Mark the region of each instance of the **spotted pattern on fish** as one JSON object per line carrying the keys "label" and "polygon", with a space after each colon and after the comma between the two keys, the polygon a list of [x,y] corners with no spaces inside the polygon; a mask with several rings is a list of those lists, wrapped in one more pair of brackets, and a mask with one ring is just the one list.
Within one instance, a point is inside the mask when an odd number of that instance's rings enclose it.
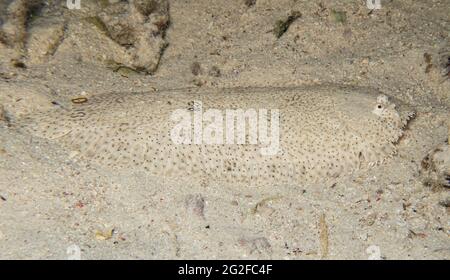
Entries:
{"label": "spotted pattern on fish", "polygon": [[[289,183],[298,184],[333,179],[362,168],[369,168],[384,161],[396,153],[396,144],[402,136],[407,122],[414,114],[412,109],[406,104],[370,89],[330,85],[288,88],[240,88],[218,89],[190,88],[138,93],[107,93],[91,97],[85,102],[43,113],[33,114],[17,121],[17,125],[21,130],[34,136],[48,139],[62,146],[87,162],[113,169],[139,169],[164,178],[182,178],[223,180],[248,184]],[[170,134],[176,124],[171,117],[175,110],[180,109],[195,113],[194,103],[200,101],[204,112],[209,109],[225,110],[230,109],[279,110],[279,152],[273,155],[263,155],[260,150],[265,147],[262,143],[228,144],[175,144]],[[246,129],[246,140],[249,136],[249,129]]]}

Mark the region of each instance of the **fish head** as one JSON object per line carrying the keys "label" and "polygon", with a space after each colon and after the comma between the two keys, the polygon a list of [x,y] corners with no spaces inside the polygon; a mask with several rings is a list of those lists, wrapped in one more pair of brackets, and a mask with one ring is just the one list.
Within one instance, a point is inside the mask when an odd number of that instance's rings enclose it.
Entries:
{"label": "fish head", "polygon": [[355,153],[360,159],[360,163],[364,162],[370,164],[375,164],[383,161],[387,158],[396,153],[396,146],[403,136],[409,121],[414,117],[415,113],[411,106],[401,101],[383,94],[375,94],[356,91],[343,97],[336,104],[336,109],[345,122],[345,126],[351,135],[348,139],[354,148]]}
{"label": "fish head", "polygon": [[337,104],[337,110],[343,112],[352,130],[367,137],[372,136],[386,139],[390,142],[394,143],[398,141],[402,135],[408,123],[415,115],[414,109],[409,105],[395,98],[382,94],[377,94],[361,92],[354,92],[351,94],[347,94],[343,100]]}

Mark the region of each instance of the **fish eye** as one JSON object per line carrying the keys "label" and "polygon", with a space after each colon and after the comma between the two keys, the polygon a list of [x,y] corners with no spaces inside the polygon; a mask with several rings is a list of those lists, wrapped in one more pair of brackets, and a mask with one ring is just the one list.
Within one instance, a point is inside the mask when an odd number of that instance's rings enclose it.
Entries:
{"label": "fish eye", "polygon": [[378,109],[382,109],[382,105],[380,104],[378,104],[377,107]]}

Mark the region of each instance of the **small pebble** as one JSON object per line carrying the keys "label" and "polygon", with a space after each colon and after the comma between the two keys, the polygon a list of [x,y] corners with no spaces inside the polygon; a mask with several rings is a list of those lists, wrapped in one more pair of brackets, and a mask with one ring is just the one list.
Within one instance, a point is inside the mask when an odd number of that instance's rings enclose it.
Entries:
{"label": "small pebble", "polygon": [[255,5],[256,4],[256,0],[244,0],[244,3],[247,7],[251,7]]}
{"label": "small pebble", "polygon": [[221,76],[221,72],[219,68],[216,66],[212,66],[210,70],[209,71],[209,75],[213,77],[219,77]]}
{"label": "small pebble", "polygon": [[191,66],[191,73],[195,76],[199,76],[197,75],[201,74],[201,65],[197,62],[193,62]]}
{"label": "small pebble", "polygon": [[447,208],[450,207],[450,198],[445,199],[447,200],[443,200],[439,202],[439,205]]}
{"label": "small pebble", "polygon": [[185,206],[188,211],[190,211],[196,215],[200,217],[204,218],[205,200],[203,196],[199,194],[195,194],[197,195],[188,195],[185,200]]}

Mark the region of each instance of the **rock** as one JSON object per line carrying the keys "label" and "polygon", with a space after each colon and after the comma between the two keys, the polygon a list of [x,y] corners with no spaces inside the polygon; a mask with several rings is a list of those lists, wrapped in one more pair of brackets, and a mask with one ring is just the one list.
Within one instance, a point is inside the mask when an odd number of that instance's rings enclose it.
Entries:
{"label": "rock", "polygon": [[168,2],[163,0],[138,0],[131,3],[121,2],[109,5],[105,10],[98,15],[105,27],[111,39],[127,50],[131,57],[131,61],[122,62],[125,66],[148,73],[152,73],[156,71],[162,53],[167,45],[165,38],[165,31],[169,24],[169,9]]}
{"label": "rock", "polygon": [[26,27],[27,15],[29,6],[26,0],[15,0],[13,1],[7,1],[3,5],[7,5],[4,13],[2,14],[1,39],[4,43],[12,47],[19,46],[21,48],[26,36]]}
{"label": "rock", "polygon": [[[159,64],[160,58],[164,50],[168,45],[165,39],[165,32],[169,24],[169,6],[167,0],[104,1],[88,1],[82,4],[83,10],[69,10],[63,5],[50,4],[41,0],[9,0],[5,3],[0,3],[0,52],[17,50],[15,57],[22,57],[20,50],[27,48],[28,60],[29,64],[41,64],[62,48],[59,58],[66,59],[77,53],[84,61],[105,63],[111,61],[140,72],[151,73],[155,72]],[[6,56],[0,53],[0,61],[4,57],[13,57],[10,53]],[[62,44],[63,39],[68,40],[68,44]],[[2,6],[6,12],[1,14]]]}
{"label": "rock", "polygon": [[64,22],[56,18],[38,18],[33,24],[29,31],[29,38],[27,41],[28,57],[28,61],[30,64],[34,64],[43,63],[50,56],[54,54],[57,48],[63,39],[65,30],[65,26]]}
{"label": "rock", "polygon": [[124,66],[128,63],[132,61],[132,56],[128,53],[126,49],[115,42],[103,31],[99,29],[98,23],[102,21],[95,17],[87,17],[77,22],[69,22],[66,34],[64,40],[58,48],[58,50],[55,54],[56,59],[60,59],[63,60],[70,56],[75,57],[79,57],[81,62],[98,63],[115,71],[120,67]]}
{"label": "rock", "polygon": [[436,148],[429,152],[427,156],[423,159],[421,165],[422,169],[422,173],[424,176],[424,183],[432,187],[445,187],[450,188],[450,148],[448,143],[443,143]]}

